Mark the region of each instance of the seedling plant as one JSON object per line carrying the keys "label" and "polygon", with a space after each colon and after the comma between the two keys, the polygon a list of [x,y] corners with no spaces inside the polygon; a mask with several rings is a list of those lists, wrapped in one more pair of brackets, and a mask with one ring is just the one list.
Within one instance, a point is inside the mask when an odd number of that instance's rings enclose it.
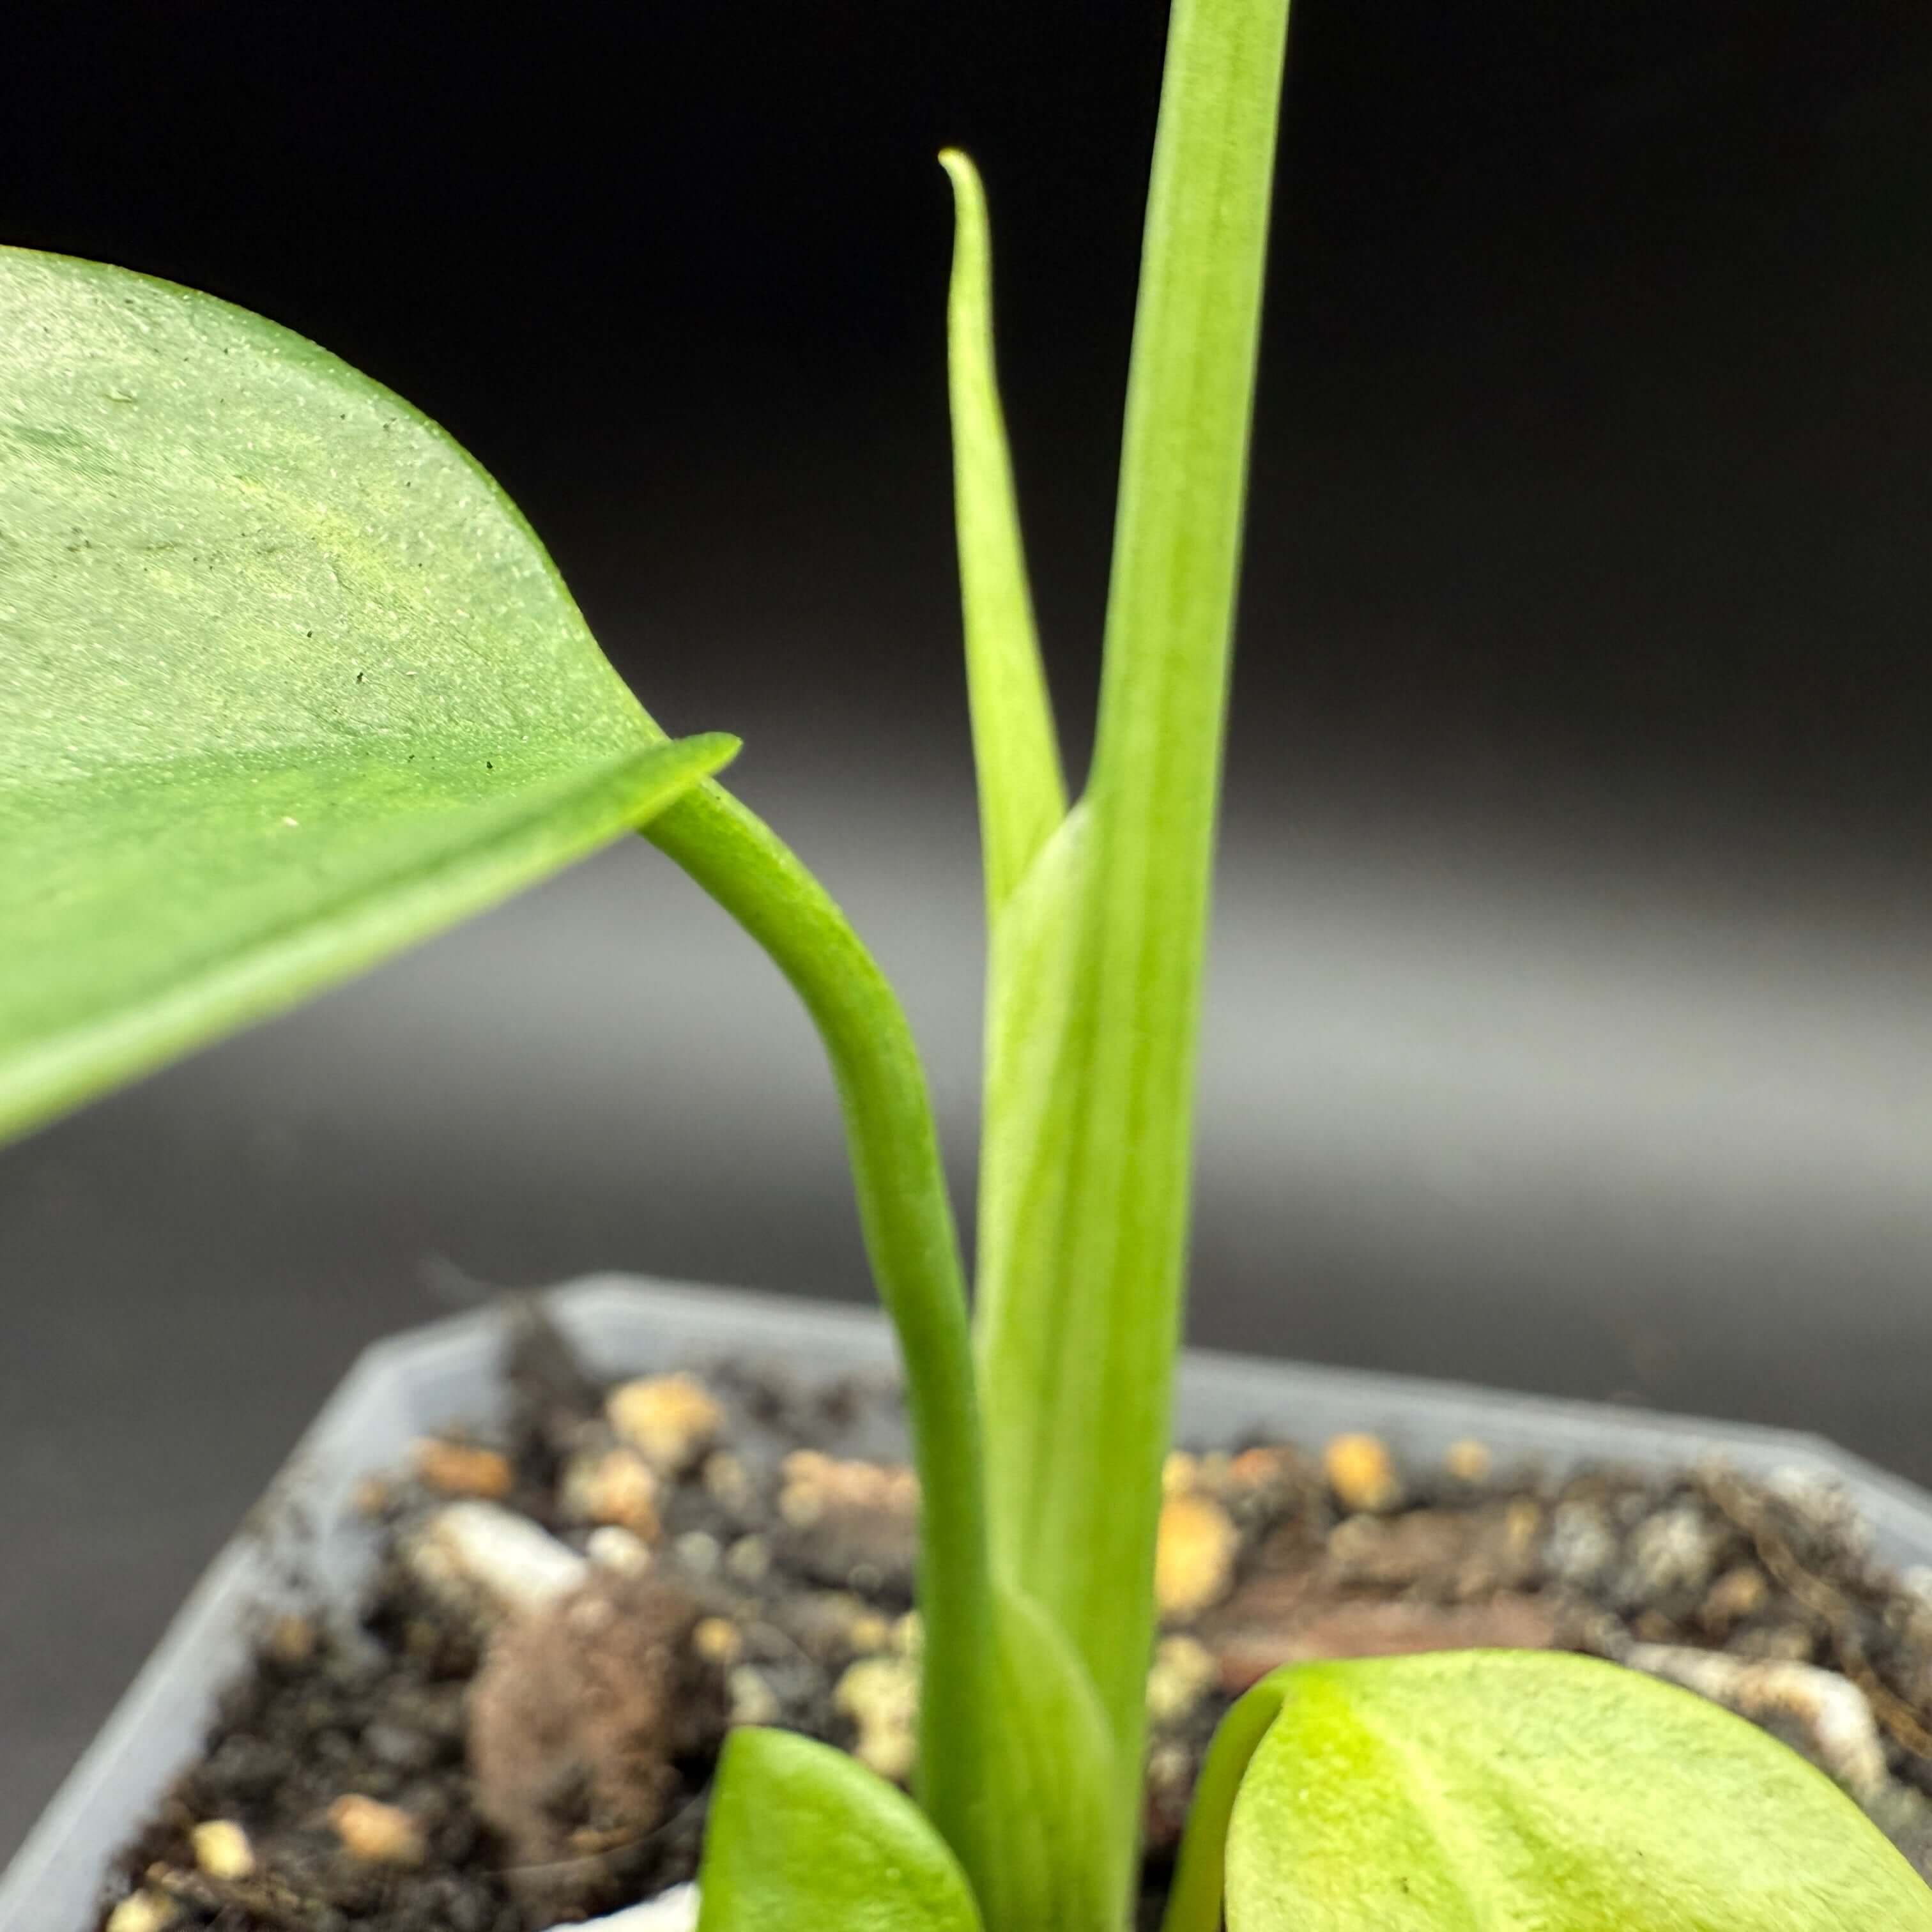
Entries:
{"label": "seedling plant", "polygon": [[[976,1287],[971,1313],[921,1065],[897,997],[834,902],[782,840],[717,782],[736,740],[665,734],[605,662],[531,530],[474,461],[409,406],[304,340],[214,299],[110,267],[0,250],[0,1123],[16,1132],[454,922],[632,829],[694,877],[777,962],[817,1023],[838,1082],[867,1252],[901,1342],[922,1505],[921,1750],[910,1797],[827,1746],[773,1730],[734,1732],[720,1763],[702,1874],[702,1932],[1125,1932],[1135,1908],[1154,1558],[1186,1248],[1196,1047],[1287,0],[1175,0],[1146,220],[1094,760],[1070,801],[1036,640],[993,356],[988,216],[971,164],[946,154],[957,215],[949,326],[958,550],[989,945]],[[1792,1932],[1932,1928],[1932,1894],[1835,1787],[1759,1731],[1696,1699],[1604,1664],[1558,1655],[1478,1653],[1292,1667],[1265,1680],[1231,1712],[1206,1762],[1166,1920],[1169,1931],[1428,1932]]]}

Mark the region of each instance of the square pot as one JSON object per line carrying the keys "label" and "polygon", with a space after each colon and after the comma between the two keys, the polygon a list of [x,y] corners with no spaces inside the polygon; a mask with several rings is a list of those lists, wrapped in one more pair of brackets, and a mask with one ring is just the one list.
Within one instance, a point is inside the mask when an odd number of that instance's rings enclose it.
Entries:
{"label": "square pot", "polygon": [[[356,1364],[241,1530],[205,1574],[160,1644],[0,1879],[0,1926],[22,1932],[91,1932],[104,1874],[202,1743],[222,1689],[243,1671],[264,1618],[321,1593],[334,1604],[353,1600],[373,1568],[377,1534],[352,1506],[358,1483],[402,1466],[415,1439],[462,1421],[486,1426],[503,1414],[500,1316],[487,1310],[418,1328],[370,1348]],[[1791,1431],[1685,1419],[1391,1376],[1190,1351],[1180,1367],[1174,1432],[1180,1441],[1226,1442],[1248,1432],[1312,1443],[1350,1430],[1381,1436],[1403,1463],[1435,1463],[1455,1441],[1480,1440],[1502,1461],[1532,1456],[1556,1475],[1586,1463],[1684,1470],[1714,1456],[1756,1477],[1789,1472],[1843,1484],[1871,1529],[1876,1552],[1898,1569],[1932,1564],[1932,1496],[1815,1438]],[[893,1371],[896,1348],[884,1317],[871,1311],[608,1275],[558,1288],[544,1298],[550,1313],[593,1373],[611,1378],[736,1359],[775,1360],[806,1378]]]}

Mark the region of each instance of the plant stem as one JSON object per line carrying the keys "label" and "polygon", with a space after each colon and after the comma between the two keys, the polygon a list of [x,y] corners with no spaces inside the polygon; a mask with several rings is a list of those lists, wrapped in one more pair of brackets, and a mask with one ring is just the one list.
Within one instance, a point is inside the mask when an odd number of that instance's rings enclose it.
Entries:
{"label": "plant stem", "polygon": [[1096,754],[1088,791],[1090,861],[1068,942],[1078,948],[1054,1087],[1068,1111],[1060,1198],[1041,1226],[1038,1278],[1002,1294],[982,1340],[992,1499],[1000,1550],[1024,1587],[1070,1634],[1090,1672],[1112,1730],[1124,1886],[1137,1828],[1161,1462],[1167,1448],[1187,1235],[1198,1022],[1287,0],[1175,0],[1150,194],[1123,452]]}
{"label": "plant stem", "polygon": [[762,946],[801,997],[824,1040],[840,1094],[863,1234],[878,1289],[898,1331],[907,1377],[908,1417],[922,1498],[919,1597],[924,1627],[918,1796],[978,1888],[988,1859],[989,1735],[999,1716],[980,1434],[962,1264],[925,1077],[906,1017],[883,973],[825,890],[764,822],[720,788],[709,782],[652,820],[643,835],[675,861]]}

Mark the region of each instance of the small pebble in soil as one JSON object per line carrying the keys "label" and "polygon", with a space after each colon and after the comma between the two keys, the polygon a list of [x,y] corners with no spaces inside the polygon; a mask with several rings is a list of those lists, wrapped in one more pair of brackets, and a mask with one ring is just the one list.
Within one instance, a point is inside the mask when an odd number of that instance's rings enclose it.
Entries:
{"label": "small pebble in soil", "polygon": [[1158,1738],[1150,1744],[1146,1766],[1147,1797],[1145,1826],[1149,1848],[1171,1857],[1180,1837],[1190,1804],[1197,1768],[1198,1751],[1182,1742]]}
{"label": "small pebble in soil", "polygon": [[119,1901],[108,1915],[104,1932],[165,1932],[179,1917],[175,1902],[158,1892],[143,1888]]}
{"label": "small pebble in soil", "polygon": [[1337,1501],[1346,1511],[1378,1513],[1393,1509],[1401,1500],[1402,1486],[1388,1448],[1378,1437],[1364,1432],[1335,1436],[1324,1447],[1322,1461],[1324,1474]]}
{"label": "small pebble in soil", "polygon": [[379,1718],[366,1726],[362,1735],[362,1748],[375,1762],[392,1770],[405,1773],[427,1772],[436,1762],[440,1754],[438,1739],[412,1725]]}
{"label": "small pebble in soil", "polygon": [[268,1656],[289,1669],[298,1669],[308,1662],[315,1653],[318,1635],[314,1622],[308,1617],[291,1612],[277,1616],[271,1624],[263,1646]]}
{"label": "small pebble in soil", "polygon": [[189,1840],[197,1868],[208,1877],[232,1882],[245,1880],[253,1875],[256,1865],[253,1849],[244,1827],[230,1819],[206,1820],[194,1827]]}
{"label": "small pebble in soil", "polygon": [[1232,1582],[1240,1534],[1226,1510],[1211,1497],[1185,1490],[1166,1496],[1160,1516],[1156,1562],[1156,1593],[1160,1614],[1168,1622],[1183,1622],[1192,1618],[1226,1595]]}
{"label": "small pebble in soil", "polygon": [[908,1467],[832,1458],[814,1450],[802,1450],[784,1457],[777,1509],[787,1531],[786,1546],[793,1560],[824,1582],[868,1591],[888,1588],[909,1594],[916,1555],[920,1496],[916,1478]]}
{"label": "small pebble in soil", "polygon": [[678,1374],[638,1379],[619,1385],[606,1398],[605,1411],[610,1427],[661,1473],[676,1477],[690,1467],[712,1445],[724,1424],[724,1412],[715,1397],[695,1378]]}
{"label": "small pebble in soil", "polygon": [[349,1856],[364,1864],[400,1868],[421,1867],[426,1858],[426,1842],[420,1825],[403,1808],[361,1794],[352,1793],[339,1797],[328,1808],[328,1822]]}
{"label": "small pebble in soil", "polygon": [[1304,1474],[1304,1460],[1299,1451],[1288,1445],[1254,1445],[1230,1457],[1226,1470],[1225,1485],[1232,1490],[1286,1495],[1298,1485]]}
{"label": "small pebble in soil", "polygon": [[736,1539],[727,1550],[725,1559],[726,1572],[735,1581],[755,1586],[766,1578],[772,1566],[772,1549],[768,1538],[751,1534]]}
{"label": "small pebble in soil", "polygon": [[621,1446],[586,1452],[572,1458],[564,1467],[558,1496],[564,1514],[574,1522],[623,1528],[647,1544],[656,1542],[662,1533],[658,1505],[660,1480],[642,1453],[633,1447]]}
{"label": "small pebble in soil", "polygon": [[593,1564],[620,1574],[638,1575],[650,1568],[652,1556],[649,1545],[634,1532],[615,1525],[603,1525],[593,1530],[586,1540],[585,1554]]}
{"label": "small pebble in soil", "polygon": [[465,1443],[430,1438],[418,1442],[414,1454],[415,1472],[418,1480],[431,1490],[450,1497],[500,1501],[512,1493],[515,1475],[509,1459],[499,1451]]}
{"label": "small pebble in soil", "polygon": [[1186,1718],[1216,1686],[1220,1668],[1212,1652],[1193,1637],[1180,1634],[1162,1639],[1148,1676],[1146,1695],[1150,1721],[1156,1726],[1174,1725]]}
{"label": "small pebble in soil", "polygon": [[757,1493],[749,1472],[741,1456],[722,1450],[707,1456],[703,1466],[702,1478],[706,1493],[727,1510],[741,1518],[748,1517],[757,1507]]}
{"label": "small pebble in soil", "polygon": [[728,1619],[718,1616],[703,1618],[692,1630],[692,1646],[696,1654],[707,1663],[727,1667],[738,1662],[743,1654],[744,1641],[742,1632]]}
{"label": "small pebble in soil", "polygon": [[727,1682],[729,1705],[728,1722],[731,1726],[770,1725],[778,1720],[782,1708],[779,1700],[764,1676],[754,1666],[741,1664],[729,1671]]}
{"label": "small pebble in soil", "polygon": [[370,1475],[362,1479],[356,1484],[351,1498],[351,1508],[356,1514],[370,1521],[379,1521],[386,1516],[395,1505],[397,1487],[386,1475]]}
{"label": "small pebble in soil", "polygon": [[695,1577],[709,1577],[716,1574],[720,1568],[723,1552],[718,1538],[706,1531],[698,1530],[686,1532],[676,1538],[675,1552],[679,1564],[688,1574]]}
{"label": "small pebble in soil", "polygon": [[1586,1591],[1598,1582],[1616,1561],[1620,1546],[1615,1531],[1600,1504],[1593,1500],[1575,1499],[1560,1503],[1554,1514],[1546,1550],[1546,1563],[1555,1579],[1574,1588]]}
{"label": "small pebble in soil", "polygon": [[780,1515],[794,1528],[813,1529],[844,1510],[910,1516],[917,1510],[917,1480],[908,1468],[833,1459],[818,1451],[802,1449],[785,1457],[778,1505]]}
{"label": "small pebble in soil", "polygon": [[1630,1539],[1628,1593],[1634,1603],[1645,1604],[1688,1590],[1702,1594],[1713,1578],[1730,1534],[1728,1526],[1711,1522],[1696,1503],[1684,1501],[1642,1520]]}
{"label": "small pebble in soil", "polygon": [[881,1777],[902,1784],[909,1780],[916,1759],[919,1686],[916,1666],[910,1660],[896,1657],[872,1657],[851,1664],[838,1681],[832,1696],[836,1709],[853,1721],[856,1733],[851,1748],[853,1756]]}
{"label": "small pebble in soil", "polygon": [[1762,1570],[1748,1562],[1730,1569],[1714,1581],[1700,1606],[1696,1618],[1700,1627],[1710,1635],[1720,1640],[1737,1626],[1756,1615],[1770,1599],[1771,1586]]}
{"label": "small pebble in soil", "polygon": [[589,1568],[586,1560],[527,1517],[496,1504],[473,1501],[448,1504],[424,1522],[404,1544],[404,1559],[418,1582],[449,1607],[490,1625],[507,1616],[532,1612],[580,1583]]}
{"label": "small pebble in soil", "polygon": [[[876,1653],[894,1648],[898,1626],[879,1612],[862,1606],[854,1612],[846,1627],[846,1636],[853,1650],[862,1653]],[[908,1654],[903,1644],[899,1646],[902,1654]]]}

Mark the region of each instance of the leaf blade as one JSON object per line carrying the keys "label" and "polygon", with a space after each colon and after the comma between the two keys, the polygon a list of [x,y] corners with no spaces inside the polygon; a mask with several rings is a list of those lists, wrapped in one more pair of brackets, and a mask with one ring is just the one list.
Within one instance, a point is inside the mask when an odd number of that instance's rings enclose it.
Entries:
{"label": "leaf blade", "polygon": [[419,412],[308,341],[215,298],[96,263],[0,248],[0,1135],[19,1130],[224,1030],[283,1006],[614,838],[725,761],[728,740],[674,752],[602,655],[529,526],[472,459]]}
{"label": "leaf blade", "polygon": [[1136,1829],[1160,1465],[1166,1449],[1188,1226],[1195,1052],[1287,0],[1177,0],[1171,27],[1137,309],[1095,759],[1085,796],[1090,851],[1071,938],[1076,959],[1055,1077],[1076,1096],[1055,1156],[1064,1176],[1042,1216],[1052,1293],[1004,1297],[1015,1312],[987,1331],[981,1359],[990,1404],[1005,1402],[1000,1389],[1052,1389],[1051,1402],[1011,1402],[1000,1426],[1017,1437],[995,1448],[991,1500],[997,1544],[1022,1551],[1016,1580],[1073,1639],[1102,1700],[1116,1751],[1116,1812],[1130,1844]]}
{"label": "leaf blade", "polygon": [[1001,1706],[991,1741],[988,1772],[997,1782],[998,1857],[980,1879],[981,1902],[988,1922],[995,1926],[1054,1928],[1054,1932],[1116,1932],[1119,1879],[1114,1823],[1111,1737],[1092,1682],[1066,1636],[1040,1606],[1007,1583],[995,1591]]}
{"label": "leaf blade", "polygon": [[[43,841],[20,836],[19,818],[10,817],[7,874],[0,878],[0,924],[9,934],[8,963],[0,965],[0,1141],[248,1023],[265,1018],[503,899],[643,822],[728,761],[735,742],[716,734],[658,744],[487,808],[460,811],[380,827],[389,838],[332,858],[339,878],[320,904],[309,897],[314,874],[226,908],[224,942],[213,948],[188,906],[154,908],[140,952],[123,943],[130,901],[121,886],[135,854],[123,848],[118,866],[89,856],[85,840],[62,837],[58,813]],[[167,807],[166,845],[177,863],[184,844],[217,844],[230,855],[251,833],[291,841],[301,830],[271,810],[243,824],[206,812],[194,824]],[[72,874],[74,890],[50,915],[46,893],[58,893],[62,872]],[[24,879],[40,901],[41,917],[8,887]],[[0,790],[0,807],[22,808],[22,795]],[[57,977],[44,968],[56,960],[68,966]],[[286,788],[274,802],[298,802]]]}
{"label": "leaf blade", "polygon": [[757,1728],[735,1731],[727,1742],[715,1786],[701,1867],[699,1932],[795,1932],[817,1925],[853,1932],[982,1932],[981,1918],[958,1862],[934,1828],[904,1794],[835,1748],[793,1733]]}
{"label": "leaf blade", "polygon": [[1031,1512],[1044,1498],[1025,1459],[1038,1452],[1040,1430],[1066,1374],[1062,1352],[1080,1346],[1080,1338],[1059,1320],[1058,1254],[1068,1208],[1066,1160],[1078,1094],[1066,1060],[1077,982],[1080,921],[1090,865],[1091,816],[1084,801],[1072,806],[993,922],[988,958],[986,1077],[977,1215],[978,1248],[974,1330],[986,1436],[989,1492],[1000,1502],[991,1519],[994,1543],[1011,1576],[1038,1581],[1054,1553],[1039,1546],[1040,1523]]}
{"label": "leaf blade", "polygon": [[1688,1693],[1600,1660],[1552,1653],[1470,1652],[1303,1666],[1276,1674],[1282,1708],[1254,1756],[1234,1804],[1227,1849],[1228,1923],[1232,1932],[1484,1932],[1497,1926],[1535,1926],[1540,1932],[1845,1932],[1870,1925],[1910,1932],[1932,1929],[1932,1892],[1847,1797],[1812,1767],[1755,1726]]}
{"label": "leaf blade", "polygon": [[1040,657],[994,351],[989,226],[982,187],[972,161],[958,149],[946,149],[939,158],[953,186],[956,239],[948,305],[948,377],[952,422],[957,542],[988,920],[997,916],[1066,811],[1066,790],[1048,688]]}

